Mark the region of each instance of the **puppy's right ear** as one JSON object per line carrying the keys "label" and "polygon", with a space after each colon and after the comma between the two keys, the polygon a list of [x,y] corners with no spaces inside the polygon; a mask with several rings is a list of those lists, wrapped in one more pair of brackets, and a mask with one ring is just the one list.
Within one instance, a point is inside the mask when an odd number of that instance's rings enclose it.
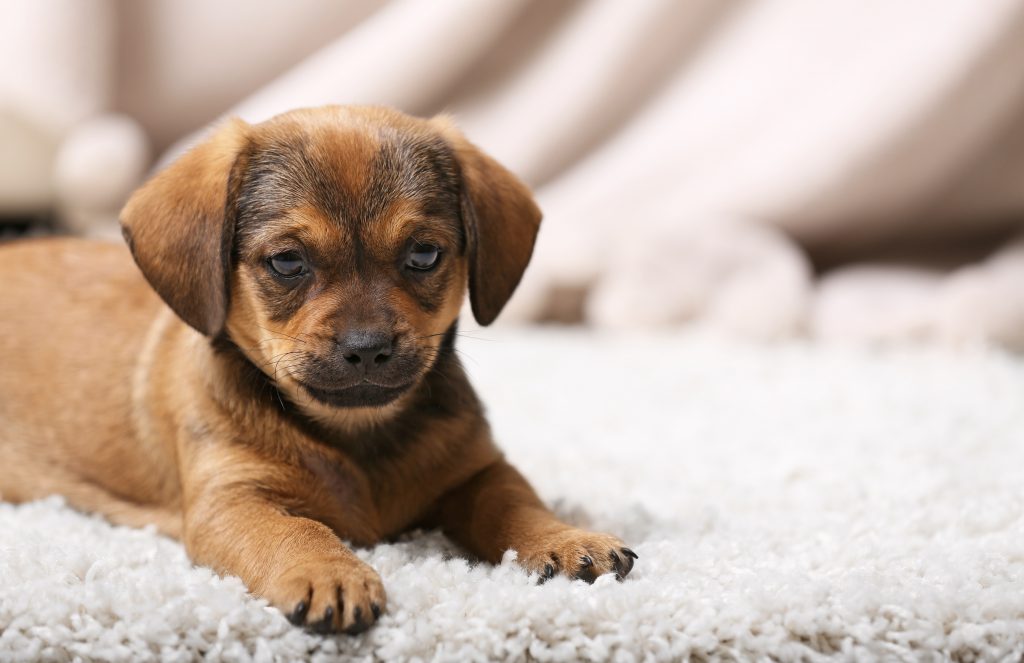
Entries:
{"label": "puppy's right ear", "polygon": [[230,262],[235,223],[234,204],[247,158],[250,125],[234,118],[218,128],[212,136],[182,156],[147,182],[132,195],[120,216],[122,231],[137,264],[153,288],[184,321],[204,334],[214,336],[224,328],[229,302]]}

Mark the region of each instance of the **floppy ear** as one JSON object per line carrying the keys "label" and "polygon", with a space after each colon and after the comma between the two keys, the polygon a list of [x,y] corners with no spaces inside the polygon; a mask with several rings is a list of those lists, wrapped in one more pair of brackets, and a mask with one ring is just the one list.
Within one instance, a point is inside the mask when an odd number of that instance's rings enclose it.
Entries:
{"label": "floppy ear", "polygon": [[434,120],[440,125],[442,133],[454,150],[462,174],[461,211],[469,242],[469,282],[470,300],[474,316],[480,324],[487,325],[494,321],[515,290],[529,262],[542,215],[527,186],[509,171],[468,141],[445,116]]}
{"label": "floppy ear", "polygon": [[120,216],[122,231],[137,264],[153,288],[184,321],[202,333],[212,336],[223,330],[229,302],[230,257],[234,233],[234,192],[244,168],[244,156],[250,126],[240,120],[229,120],[204,142],[193,148],[147,182],[132,195]]}

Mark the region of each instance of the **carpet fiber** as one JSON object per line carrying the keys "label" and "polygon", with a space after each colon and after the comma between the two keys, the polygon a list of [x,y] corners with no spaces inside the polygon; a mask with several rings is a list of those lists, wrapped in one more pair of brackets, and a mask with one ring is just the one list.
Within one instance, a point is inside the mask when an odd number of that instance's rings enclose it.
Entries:
{"label": "carpet fiber", "polygon": [[574,522],[619,534],[640,556],[633,574],[623,584],[603,576],[593,586],[558,578],[540,587],[508,558],[502,565],[471,564],[437,533],[419,533],[358,553],[382,573],[390,609],[377,628],[359,637],[321,638],[291,627],[281,615],[246,594],[241,582],[192,567],[179,544],[145,531],[119,528],[69,510],[56,498],[20,506],[0,505],[0,660],[193,660],[284,660],[310,658],[612,660],[746,659],[813,660],[1020,660],[1024,653],[1024,362],[1002,354],[908,349],[871,352],[799,345],[753,348],[689,336],[592,337],[576,332],[506,332],[469,332],[460,344],[464,360],[489,408],[496,433],[508,454],[559,512]]}

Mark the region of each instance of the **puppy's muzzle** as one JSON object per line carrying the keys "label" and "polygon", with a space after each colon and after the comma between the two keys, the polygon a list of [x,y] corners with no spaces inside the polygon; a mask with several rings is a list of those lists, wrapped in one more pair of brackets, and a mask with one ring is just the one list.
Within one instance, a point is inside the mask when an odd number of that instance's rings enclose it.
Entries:
{"label": "puppy's muzzle", "polygon": [[379,331],[365,330],[355,330],[344,333],[337,341],[341,353],[344,359],[358,375],[368,376],[379,370],[391,359],[394,343],[393,336]]}
{"label": "puppy's muzzle", "polygon": [[391,332],[378,329],[357,328],[344,331],[335,336],[324,354],[311,356],[305,366],[293,376],[310,396],[321,402],[340,407],[380,406],[391,402],[407,391],[416,383],[423,365],[422,360],[416,352],[402,351],[400,339]]}

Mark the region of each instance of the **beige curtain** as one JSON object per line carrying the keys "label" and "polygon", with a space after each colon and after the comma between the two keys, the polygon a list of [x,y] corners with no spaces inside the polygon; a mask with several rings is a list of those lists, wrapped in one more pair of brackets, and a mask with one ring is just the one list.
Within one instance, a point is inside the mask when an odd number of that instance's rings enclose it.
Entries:
{"label": "beige curtain", "polygon": [[292,107],[336,103],[380,103],[418,114],[453,111],[468,136],[533,184],[546,216],[535,259],[505,319],[581,319],[598,326],[705,325],[759,338],[808,334],[820,338],[986,340],[1024,347],[1024,259],[1014,239],[1024,214],[1024,3],[1008,0],[762,0],[493,0],[399,0],[387,2],[143,0],[116,3],[117,75],[111,106],[135,118],[158,147],[228,112],[255,122]]}

